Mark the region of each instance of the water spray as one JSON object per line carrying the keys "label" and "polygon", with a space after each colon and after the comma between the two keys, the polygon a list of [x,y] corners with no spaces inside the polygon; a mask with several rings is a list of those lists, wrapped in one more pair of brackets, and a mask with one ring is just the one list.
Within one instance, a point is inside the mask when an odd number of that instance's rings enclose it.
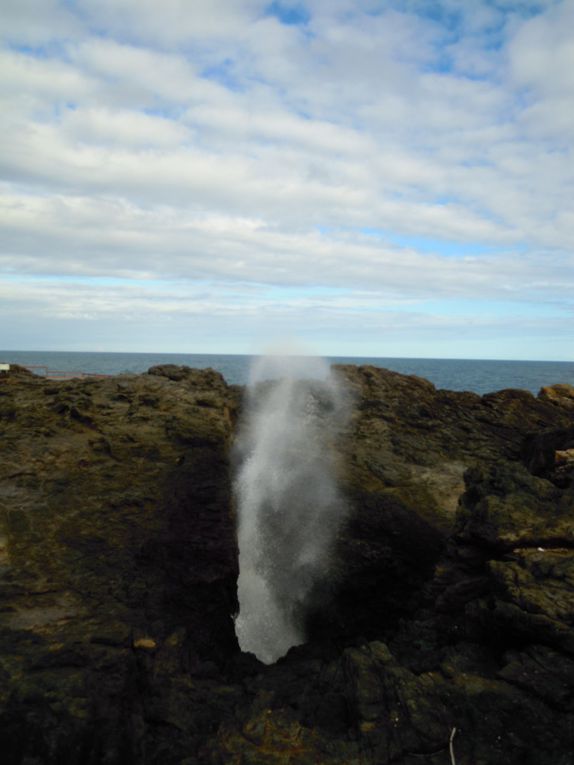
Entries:
{"label": "water spray", "polygon": [[305,641],[305,617],[316,588],[328,578],[335,540],[345,514],[345,504],[337,487],[333,448],[336,435],[344,422],[347,409],[343,387],[324,360],[305,357],[265,357],[255,362],[247,392],[246,412],[237,443],[240,466],[234,483],[238,515],[239,569],[238,593],[240,609],[236,621],[236,632],[242,650],[252,652],[264,663],[273,663],[292,647]]}

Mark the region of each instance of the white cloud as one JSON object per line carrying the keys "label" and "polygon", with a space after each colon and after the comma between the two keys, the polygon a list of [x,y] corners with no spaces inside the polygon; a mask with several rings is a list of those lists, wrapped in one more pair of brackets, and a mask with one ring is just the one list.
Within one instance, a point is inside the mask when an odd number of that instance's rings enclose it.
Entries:
{"label": "white cloud", "polygon": [[[441,349],[441,355],[466,357],[474,350],[484,357],[504,357],[504,351],[511,348],[529,358],[530,349],[527,339],[542,337],[550,356],[572,337],[563,316],[532,319],[518,308],[515,313],[501,317],[493,310],[480,316],[469,316],[467,312],[427,310],[424,304],[403,304],[379,299],[373,294],[356,293],[308,296],[292,291],[280,300],[262,290],[185,285],[85,284],[81,282],[14,281],[0,286],[0,326],[6,321],[36,348],[46,347],[46,340],[37,336],[38,321],[59,340],[60,347],[71,350],[86,350],[85,346],[119,351],[214,352],[213,342],[218,342],[220,352],[258,352],[278,336],[300,336],[332,355],[367,355],[377,348],[380,355],[428,356],[430,349]],[[464,345],[456,349],[456,341],[462,340]],[[0,335],[4,348],[10,344]]]}
{"label": "white cloud", "polygon": [[166,118],[128,110],[114,110],[103,108],[88,108],[69,111],[62,120],[61,129],[74,143],[102,145],[123,145],[133,148],[140,146],[152,147],[165,146],[176,146],[187,140],[188,132],[184,126]]}
{"label": "white cloud", "polygon": [[[574,18],[574,0],[537,4],[441,0],[442,21],[418,0],[387,3],[311,0],[307,25],[283,24],[258,0],[204,2],[115,0],[37,3],[9,4],[8,44],[0,55],[0,92],[3,132],[0,166],[4,180],[0,222],[3,233],[0,267],[7,273],[102,278],[208,280],[214,284],[269,285],[302,288],[350,289],[344,301],[325,307],[316,296],[291,305],[289,316],[316,309],[323,319],[364,310],[359,294],[365,291],[383,301],[480,299],[529,301],[534,311],[541,301],[569,304],[574,278],[574,161],[574,49],[570,32]],[[184,315],[183,302],[151,292],[147,299]],[[256,313],[245,292],[241,308],[255,320]],[[265,309],[276,316],[282,303]],[[111,291],[109,309],[120,293]],[[374,321],[373,305],[365,313]]]}
{"label": "white cloud", "polygon": [[544,15],[533,18],[521,27],[512,39],[508,51],[511,73],[517,86],[524,89],[530,102],[523,115],[523,125],[535,137],[569,141],[570,149],[574,138],[574,39],[572,32],[574,25],[574,0],[565,0]]}
{"label": "white cloud", "polygon": [[208,90],[196,76],[195,68],[183,56],[95,37],[71,47],[69,53],[71,60],[78,66],[101,80],[102,95],[113,103],[127,104],[135,109],[164,104],[178,104],[187,103],[193,96],[197,90]]}
{"label": "white cloud", "polygon": [[542,96],[553,94],[574,95],[574,39],[572,35],[574,24],[574,1],[565,0],[544,15],[536,17],[528,21],[516,32],[509,46],[509,56],[513,74],[518,84],[532,88]]}
{"label": "white cloud", "polygon": [[165,45],[171,45],[197,40],[233,38],[242,33],[247,27],[262,11],[266,4],[260,0],[194,0],[190,3],[186,0],[164,0],[160,3],[155,0],[78,0],[78,6],[95,28],[153,43],[159,42]]}
{"label": "white cloud", "polygon": [[[387,299],[418,297],[521,298],[533,294],[547,294],[574,288],[574,263],[563,257],[538,263],[536,258],[510,252],[460,258],[428,253],[394,245],[376,237],[344,234],[286,233],[270,230],[258,219],[193,214],[166,207],[149,211],[115,199],[94,203],[88,198],[60,197],[49,200],[23,198],[6,200],[0,208],[0,222],[5,233],[6,251],[0,261],[8,271],[30,273],[149,279],[156,277],[172,280],[208,279],[228,283],[234,279],[244,283],[263,283],[307,287],[319,285],[357,290],[367,287]],[[42,240],[41,251],[35,244]]]}
{"label": "white cloud", "polygon": [[25,117],[32,120],[42,114],[49,108],[52,115],[54,108],[63,103],[90,100],[98,94],[98,84],[68,63],[54,58],[39,58],[26,54],[5,50],[0,52],[0,93],[6,107],[5,116],[21,108]]}
{"label": "white cloud", "polygon": [[68,39],[81,33],[83,25],[77,16],[66,9],[64,5],[56,0],[2,0],[2,22],[0,34],[0,38],[27,45],[42,45],[58,39]]}

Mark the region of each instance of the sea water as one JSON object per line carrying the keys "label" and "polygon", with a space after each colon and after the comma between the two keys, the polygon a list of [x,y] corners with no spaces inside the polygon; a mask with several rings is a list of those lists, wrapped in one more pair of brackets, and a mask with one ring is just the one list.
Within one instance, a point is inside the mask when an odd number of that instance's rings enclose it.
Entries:
{"label": "sea water", "polygon": [[[326,359],[328,363],[341,364],[368,364],[389,369],[404,374],[415,375],[429,379],[437,388],[471,391],[482,394],[506,388],[516,388],[528,390],[536,394],[542,386],[558,383],[574,384],[574,362],[430,359],[403,358],[331,357]],[[14,351],[0,351],[0,362],[13,363],[24,365],[42,365],[50,369],[65,372],[80,372],[102,374],[131,374],[144,372],[152,366],[160,364],[185,365],[196,368],[212,368],[222,373],[228,383],[243,385],[247,383],[253,357],[248,355],[136,353]]]}

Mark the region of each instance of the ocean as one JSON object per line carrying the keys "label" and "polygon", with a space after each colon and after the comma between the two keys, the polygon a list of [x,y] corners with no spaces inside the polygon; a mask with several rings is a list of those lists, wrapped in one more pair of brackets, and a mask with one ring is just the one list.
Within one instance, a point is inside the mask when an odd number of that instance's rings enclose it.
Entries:
{"label": "ocean", "polygon": [[[516,388],[528,390],[536,394],[542,386],[558,383],[574,384],[574,362],[429,359],[347,357],[330,357],[327,361],[338,364],[368,364],[389,369],[405,374],[417,375],[429,379],[437,388],[471,391],[482,394],[506,388]],[[170,363],[198,368],[212,368],[222,373],[228,383],[241,385],[247,383],[250,364],[253,357],[245,355],[220,355],[145,353],[103,353],[23,351],[0,351],[0,363],[17,363],[23,365],[37,365],[44,367],[35,371],[40,374],[45,373],[45,368],[67,373],[78,372],[101,374],[129,374],[145,372],[151,366]]]}

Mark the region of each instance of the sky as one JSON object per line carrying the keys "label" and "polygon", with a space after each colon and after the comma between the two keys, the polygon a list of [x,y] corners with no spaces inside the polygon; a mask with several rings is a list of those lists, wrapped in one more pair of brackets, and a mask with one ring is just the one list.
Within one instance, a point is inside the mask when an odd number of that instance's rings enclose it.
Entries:
{"label": "sky", "polygon": [[256,353],[281,337],[299,341],[320,355],[350,356],[574,360],[574,0],[187,0],[3,0],[0,12],[0,348],[9,350],[132,351],[191,353]]}

